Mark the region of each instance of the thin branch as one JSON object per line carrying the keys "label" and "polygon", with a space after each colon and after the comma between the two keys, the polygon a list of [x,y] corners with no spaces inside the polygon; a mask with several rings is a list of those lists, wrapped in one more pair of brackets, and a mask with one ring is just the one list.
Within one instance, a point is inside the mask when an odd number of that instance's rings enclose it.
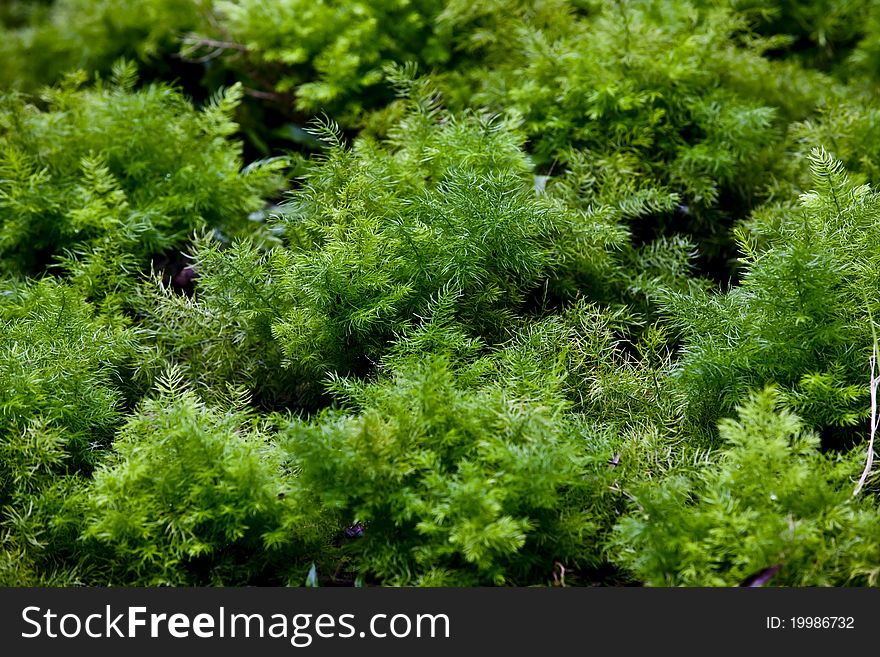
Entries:
{"label": "thin branch", "polygon": [[231,49],[246,53],[248,52],[248,48],[244,45],[233,41],[226,41],[200,37],[193,35],[189,35],[182,40],[188,45],[213,48],[225,50]]}
{"label": "thin branch", "polygon": [[219,47],[205,55],[198,57],[186,57],[186,60],[192,63],[206,63],[215,59],[221,56],[225,51],[224,49]]}
{"label": "thin branch", "polygon": [[284,95],[278,93],[262,91],[251,87],[245,87],[245,93],[252,97],[275,102],[280,102]]}

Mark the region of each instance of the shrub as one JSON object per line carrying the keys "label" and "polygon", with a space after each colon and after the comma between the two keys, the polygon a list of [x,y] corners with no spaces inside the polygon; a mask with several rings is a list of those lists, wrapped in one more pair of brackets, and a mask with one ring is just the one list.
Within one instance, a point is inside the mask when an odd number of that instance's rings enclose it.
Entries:
{"label": "shrub", "polygon": [[666,309],[685,335],[676,378],[692,417],[705,427],[740,403],[749,389],[757,389],[771,383],[777,384],[793,408],[813,427],[853,426],[863,421],[867,413],[865,375],[871,341],[871,312],[876,313],[876,300],[864,295],[877,284],[876,221],[878,196],[866,186],[858,186],[848,180],[839,162],[819,148],[810,157],[815,190],[802,196],[800,208],[757,216],[751,229],[740,233],[746,266],[741,285],[722,295],[670,293]]}
{"label": "shrub", "polygon": [[194,296],[182,294],[158,277],[143,282],[128,299],[136,312],[145,337],[137,380],[148,383],[157,379],[169,362],[174,363],[185,377],[194,393],[207,400],[225,391],[227,384],[241,385],[252,391],[254,403],[270,408],[295,405],[314,406],[320,393],[320,385],[284,367],[284,353],[272,333],[272,324],[284,307],[275,286],[270,254],[249,240],[223,248],[215,240],[200,240],[195,241],[192,271],[197,271]]}
{"label": "shrub", "polygon": [[327,535],[323,522],[307,508],[301,510],[288,495],[290,474],[265,422],[244,411],[240,398],[227,410],[208,408],[182,387],[180,378],[172,376],[161,383],[157,392],[134,413],[116,438],[114,453],[98,470],[82,496],[84,550],[107,567],[107,584],[150,585],[241,585],[255,583],[287,584],[304,581],[309,556],[320,550]]}
{"label": "shrub", "polygon": [[115,70],[113,81],[82,89],[74,82],[47,92],[48,109],[42,110],[22,96],[6,94],[0,102],[0,228],[0,254],[4,268],[33,274],[65,250],[78,251],[93,264],[105,251],[108,259],[130,256],[129,266],[145,265],[147,257],[181,245],[195,230],[210,226],[231,237],[249,232],[248,214],[262,208],[264,196],[279,185],[278,162],[257,163],[242,171],[241,146],[227,139],[237,129],[230,116],[241,97],[241,87],[232,87],[198,112],[179,94],[165,85],[155,84],[134,92],[136,75],[132,65],[120,64]]}
{"label": "shrub", "polygon": [[640,211],[628,215],[627,222],[639,242],[685,234],[700,250],[702,270],[723,281],[730,273],[733,250],[728,230],[731,224],[767,197],[775,179],[788,177],[782,154],[786,127],[789,121],[801,119],[838,92],[839,85],[817,72],[765,56],[775,43],[752,34],[748,16],[717,3],[636,0],[602,3],[583,15],[575,15],[565,28],[552,22],[525,19],[504,28],[518,46],[498,44],[493,67],[467,69],[454,77],[451,86],[467,83],[467,102],[520,113],[539,172],[567,178],[584,203],[614,204],[619,197],[643,199]]}
{"label": "shrub", "polygon": [[832,68],[844,62],[860,39],[872,31],[866,27],[865,17],[874,15],[878,7],[874,0],[821,0],[807,3],[794,0],[779,0],[772,2],[749,0],[729,0],[729,6],[749,16],[760,33],[782,37],[779,41],[779,48],[788,55],[796,57],[810,65],[825,68]]}
{"label": "shrub", "polygon": [[794,87],[805,80],[795,74],[785,94],[760,82],[765,77],[784,85],[783,66],[776,66],[762,57],[762,42],[737,40],[737,33],[746,28],[741,16],[722,9],[700,10],[687,2],[609,2],[594,16],[577,21],[566,34],[524,24],[515,32],[523,55],[507,59],[508,64],[480,74],[485,80],[477,96],[493,105],[512,106],[524,115],[529,136],[534,139],[537,158],[548,166],[554,159],[567,160],[570,150],[583,150],[618,170],[649,177],[681,193],[685,204],[713,204],[723,189],[747,191],[759,183],[753,176],[762,148],[779,138],[774,125],[779,115],[802,114],[814,99],[802,97],[808,88]]}
{"label": "shrub", "polygon": [[[256,361],[281,365],[304,382],[318,383],[329,371],[366,373],[385,354],[397,335],[423,318],[433,299],[450,290],[458,294],[455,314],[471,333],[490,342],[505,339],[504,324],[509,318],[529,311],[530,296],[554,279],[572,278],[593,285],[598,296],[616,266],[610,251],[624,239],[613,211],[570,210],[549,195],[536,194],[515,122],[476,113],[455,116],[439,109],[425,84],[402,80],[401,84],[414,84],[411,110],[383,143],[363,138],[347,149],[335,132],[324,130],[329,146],[323,158],[308,165],[301,185],[281,208],[280,230],[285,244],[265,251],[244,243],[225,250],[208,243],[196,252],[194,266],[200,275],[195,302],[177,302],[178,310],[160,310],[150,322],[169,349],[192,362],[197,371],[229,371],[223,359],[244,373],[257,372]],[[190,351],[177,335],[197,335],[198,352]]]}
{"label": "shrub", "polygon": [[134,358],[134,334],[123,327],[109,325],[95,316],[94,310],[75,289],[49,278],[36,283],[16,285],[5,282],[0,297],[0,391],[0,466],[3,476],[0,485],[0,503],[5,503],[14,492],[34,489],[43,475],[86,472],[109,446],[116,428],[124,421],[123,392],[128,389],[122,371]]}
{"label": "shrub", "polygon": [[131,393],[127,371],[135,357],[135,332],[104,321],[73,287],[48,278],[26,284],[3,282],[0,288],[0,498],[0,582],[5,586],[71,585],[82,581],[76,553],[77,530],[66,519],[77,518],[76,495],[111,446],[116,430],[124,423],[126,395]]}
{"label": "shrub", "polygon": [[267,3],[256,0],[221,0],[213,3],[215,18],[203,26],[203,34],[189,36],[183,53],[195,57],[227,50],[226,65],[241,71],[246,79],[266,93],[276,93],[309,117],[323,111],[341,118],[355,117],[361,109],[391,99],[381,86],[383,65],[390,62],[417,61],[430,65],[444,62],[450,58],[449,37],[434,30],[434,20],[444,4],[439,0],[394,1],[382,0],[361,0],[357,2],[286,0]]}
{"label": "shrub", "polygon": [[196,28],[201,19],[200,2],[192,0],[43,0],[27,3],[13,2],[7,18],[0,14],[0,57],[5,62],[0,77],[0,86],[34,91],[42,86],[60,81],[66,73],[80,69],[108,73],[116,60],[123,57],[139,61],[144,67],[158,73],[172,74],[172,69],[162,59],[178,50],[181,33]]}
{"label": "shrub", "polygon": [[880,515],[870,498],[852,497],[852,483],[860,471],[861,455],[821,454],[817,435],[807,430],[800,419],[782,406],[780,394],[770,389],[752,396],[738,411],[740,420],[724,420],[719,427],[725,445],[719,457],[698,476],[673,478],[635,493],[637,509],[617,525],[615,539],[617,561],[634,572],[641,581],[654,586],[732,586],[778,565],[779,569],[770,581],[773,586],[876,586],[880,576],[878,546],[873,538],[880,529]]}
{"label": "shrub", "polygon": [[501,384],[471,382],[467,372],[459,373],[442,355],[431,355],[405,363],[376,385],[347,389],[348,397],[357,394],[353,411],[327,411],[311,422],[296,421],[286,426],[286,444],[301,472],[296,483],[350,523],[362,523],[365,537],[353,545],[361,569],[388,584],[452,585],[521,584],[550,576],[555,559],[581,564],[597,560],[590,547],[595,521],[579,504],[584,494],[580,474],[585,460],[564,413],[564,405],[548,390],[542,398],[517,396]]}
{"label": "shrub", "polygon": [[[875,0],[823,0],[817,3],[679,0],[413,0],[337,2],[229,0],[11,0],[0,5],[0,369],[0,585],[286,585],[327,581],[386,585],[723,584],[767,580],[783,584],[878,584],[876,472],[851,493],[864,464],[869,402],[868,370],[880,314],[878,238],[880,159],[876,146]],[[292,143],[301,152],[269,157]]]}

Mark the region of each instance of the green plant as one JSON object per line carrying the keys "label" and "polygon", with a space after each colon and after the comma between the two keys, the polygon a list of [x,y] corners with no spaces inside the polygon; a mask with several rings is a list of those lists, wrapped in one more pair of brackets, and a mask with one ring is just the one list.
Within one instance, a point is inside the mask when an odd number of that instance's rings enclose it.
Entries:
{"label": "green plant", "polygon": [[467,79],[467,102],[520,113],[539,172],[562,180],[577,191],[580,203],[617,204],[619,197],[642,200],[640,211],[630,213],[626,223],[640,242],[685,234],[699,249],[702,270],[723,281],[731,270],[730,224],[770,195],[774,182],[790,174],[781,155],[787,123],[804,117],[839,92],[840,84],[814,71],[767,57],[775,42],[752,33],[748,15],[716,3],[636,0],[604,3],[583,15],[574,15],[565,27],[531,17],[503,25],[518,47],[498,43],[493,67],[464,69],[449,82],[451,98]]}
{"label": "green plant", "polygon": [[265,197],[280,186],[283,159],[255,163],[243,169],[239,144],[228,139],[237,130],[231,116],[243,93],[240,86],[231,87],[198,112],[171,87],[155,84],[135,92],[136,72],[131,64],[119,63],[110,82],[99,82],[92,88],[80,88],[81,78],[46,92],[44,110],[25,97],[9,93],[0,100],[0,254],[3,270],[35,275],[66,252],[68,269],[97,296],[109,296],[125,269],[145,268],[151,256],[182,246],[196,229],[214,228],[228,238],[253,233],[259,226],[247,216],[261,209]]}
{"label": "green plant", "polygon": [[392,0],[278,0],[11,0],[0,5],[0,429],[0,586],[485,585],[731,585],[759,581],[785,585],[878,585],[876,441],[876,289],[880,288],[878,120],[874,0],[757,3],[750,0]]}
{"label": "green plant", "polygon": [[746,263],[742,284],[721,295],[670,293],[665,309],[684,333],[682,353],[676,376],[679,389],[699,425],[706,426],[741,402],[748,391],[775,382],[795,410],[813,427],[846,427],[862,423],[867,413],[864,370],[870,338],[868,313],[876,304],[866,307],[863,291],[876,285],[875,213],[879,198],[874,191],[849,181],[840,163],[822,149],[814,149],[810,162],[815,190],[801,196],[800,208],[783,208],[779,214],[758,215],[748,229],[740,232],[740,241]]}
{"label": "green plant", "polygon": [[815,66],[831,68],[845,60],[859,40],[872,32],[866,27],[865,16],[874,16],[879,5],[873,0],[821,0],[813,2],[799,2],[795,0],[779,0],[772,2],[749,0],[729,0],[728,4],[734,9],[751,17],[757,30],[764,34],[781,36],[780,49],[792,56],[800,58]]}
{"label": "green plant", "polygon": [[467,372],[458,373],[442,355],[412,359],[378,384],[364,387],[345,387],[347,399],[354,400],[354,411],[327,411],[312,422],[294,422],[285,427],[286,444],[301,472],[296,483],[348,521],[364,524],[364,537],[353,546],[361,569],[389,584],[451,585],[520,584],[551,573],[554,559],[586,564],[596,559],[587,546],[595,530],[593,517],[578,505],[584,494],[578,475],[584,461],[559,399],[548,390],[542,398],[519,396],[498,384],[473,385]]}
{"label": "green plant", "polygon": [[77,516],[73,499],[111,447],[116,430],[125,422],[125,399],[135,391],[126,372],[135,358],[136,332],[103,320],[75,287],[49,279],[17,284],[4,280],[0,285],[0,582],[7,586],[34,585],[68,585],[80,581],[75,553],[76,533],[60,519]]}
{"label": "green plant", "polygon": [[49,278],[36,283],[18,285],[4,282],[0,296],[0,450],[0,504],[6,503],[15,492],[34,490],[45,475],[88,472],[110,445],[115,430],[124,420],[124,392],[129,389],[121,373],[134,357],[135,335],[129,329],[104,323],[76,289]]}
{"label": "green plant", "polygon": [[770,567],[780,566],[770,583],[776,586],[809,586],[878,585],[878,544],[873,538],[880,529],[880,515],[871,501],[853,498],[851,484],[860,469],[858,451],[846,455],[820,453],[818,436],[806,429],[802,421],[782,405],[779,393],[770,389],[754,395],[738,410],[739,420],[722,420],[719,431],[725,444],[720,455],[697,476],[673,478],[635,492],[636,510],[617,525],[614,546],[618,561],[649,586],[732,586]]}
{"label": "green plant", "polygon": [[269,94],[276,93],[308,116],[324,111],[340,117],[354,117],[362,108],[377,104],[375,98],[391,100],[381,87],[382,67],[386,63],[414,60],[430,65],[445,62],[451,55],[447,36],[433,29],[433,21],[444,4],[439,0],[362,0],[357,2],[285,0],[267,3],[256,0],[221,0],[214,3],[214,19],[204,25],[203,34],[192,34],[185,40],[184,55],[191,57],[212,57],[227,51],[226,65],[239,70],[249,82]]}
{"label": "green plant", "polygon": [[570,210],[552,196],[536,194],[515,121],[471,112],[458,117],[439,108],[427,84],[404,76],[398,82],[409,89],[411,109],[384,142],[361,138],[349,149],[330,126],[322,131],[329,144],[323,157],[307,165],[301,185],[280,208],[279,232],[284,244],[263,251],[245,242],[226,250],[216,243],[205,243],[194,253],[194,267],[199,274],[195,302],[169,300],[150,322],[163,344],[201,371],[228,372],[230,365],[250,378],[262,363],[283,367],[305,383],[317,384],[330,371],[365,373],[382,357],[399,333],[421,322],[433,299],[446,291],[456,291],[456,318],[489,343],[505,339],[504,325],[511,317],[529,312],[530,296],[556,279],[569,278],[601,287],[616,267],[611,252],[624,239],[614,211]]}
{"label": "green plant", "polygon": [[93,558],[106,565],[106,583],[153,585],[241,585],[251,583],[287,584],[301,577],[309,554],[322,548],[328,536],[327,523],[289,497],[291,474],[266,422],[248,412],[234,391],[226,410],[207,408],[183,387],[183,381],[174,374],[160,382],[158,390],[129,419],[116,438],[113,455],[104,462],[81,495],[82,533],[86,561]]}
{"label": "green plant", "polygon": [[5,62],[0,77],[0,86],[32,91],[61,80],[66,74],[79,69],[109,73],[114,62],[122,57],[140,61],[144,68],[154,74],[172,74],[173,69],[162,59],[177,51],[181,34],[200,25],[203,8],[211,3],[206,0],[44,0],[27,3],[13,2],[7,17],[0,14],[0,57]]}

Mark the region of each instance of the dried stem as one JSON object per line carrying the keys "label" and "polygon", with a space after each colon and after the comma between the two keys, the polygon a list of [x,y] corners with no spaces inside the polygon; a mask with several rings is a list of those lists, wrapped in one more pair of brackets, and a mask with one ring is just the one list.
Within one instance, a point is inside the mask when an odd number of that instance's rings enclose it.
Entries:
{"label": "dried stem", "polygon": [[857,496],[864,484],[872,469],[874,456],[874,445],[876,432],[880,423],[880,419],[877,412],[877,390],[880,383],[880,376],[875,376],[875,369],[878,358],[878,348],[875,340],[872,355],[870,359],[871,374],[870,385],[870,398],[871,402],[870,425],[870,432],[868,448],[868,454],[864,470],[852,495]]}

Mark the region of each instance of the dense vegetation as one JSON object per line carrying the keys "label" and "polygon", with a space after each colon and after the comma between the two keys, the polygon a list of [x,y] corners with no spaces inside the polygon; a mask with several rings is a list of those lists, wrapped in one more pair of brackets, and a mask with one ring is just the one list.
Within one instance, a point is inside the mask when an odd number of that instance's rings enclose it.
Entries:
{"label": "dense vegetation", "polygon": [[880,482],[874,466],[880,267],[880,1],[754,2],[747,0],[277,0],[13,0],[0,6],[0,444],[0,585],[642,585],[728,586],[755,581],[794,586],[880,585]]}

